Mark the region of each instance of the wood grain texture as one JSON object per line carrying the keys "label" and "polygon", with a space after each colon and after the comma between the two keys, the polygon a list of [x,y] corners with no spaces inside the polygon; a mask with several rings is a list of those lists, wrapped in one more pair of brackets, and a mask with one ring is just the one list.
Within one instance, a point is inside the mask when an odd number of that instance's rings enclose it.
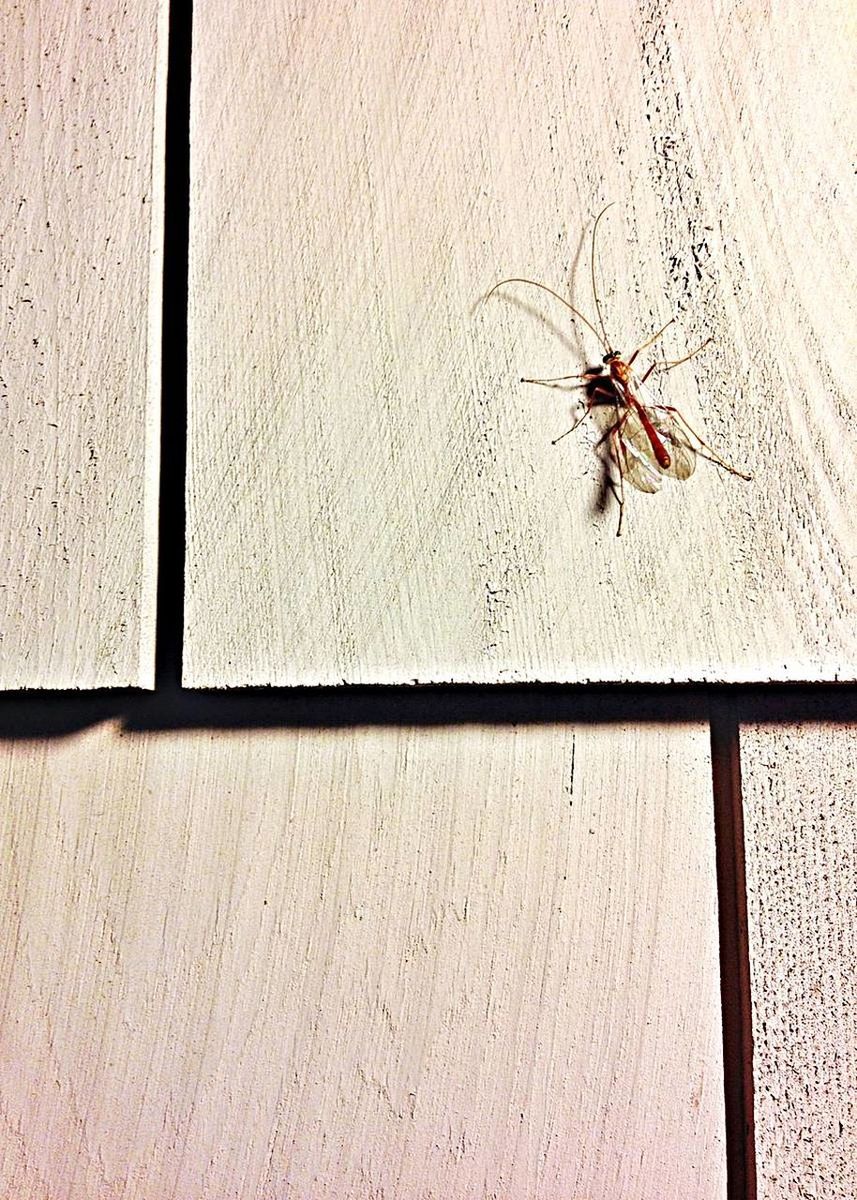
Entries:
{"label": "wood grain texture", "polygon": [[704,728],[474,727],[130,735],[108,726],[56,743],[4,744],[0,765],[4,850],[0,858],[3,895],[0,1193],[18,1198],[183,1198],[380,1197],[419,1200],[608,1200],[721,1199],[725,1195],[715,886],[707,732]]}
{"label": "wood grain texture", "polygon": [[857,836],[857,745],[853,726],[807,725],[797,726],[744,726],[741,741],[752,984],[757,1168],[760,1200],[851,1200],[857,1193]]}
{"label": "wood grain texture", "polygon": [[[321,11],[271,0],[212,0],[195,17],[192,119],[189,526],[185,677],[189,686],[429,681],[826,679],[855,676],[855,509],[849,498],[857,442],[850,345],[854,315],[855,216],[847,155],[855,102],[845,0],[814,5],[811,23],[803,5],[616,3],[605,6],[422,4],[351,1]],[[595,321],[588,274],[590,220],[606,201],[618,202],[604,221],[600,253],[604,313],[610,337],[627,353],[673,313],[679,320],[657,353],[677,357],[712,335],[713,346],[661,380],[664,402],[677,405],[729,460],[754,474],[748,484],[704,462],[688,483],[628,496],[626,535],[619,539],[594,423],[554,448],[549,441],[569,425],[572,395],[520,383],[519,377],[566,375],[604,352],[551,297],[512,286],[482,302],[491,285],[510,275],[530,276],[566,293]]]}
{"label": "wood grain texture", "polygon": [[4,149],[0,275],[2,314],[0,506],[0,688],[81,688],[152,684],[156,566],[164,117],[167,0],[109,0],[17,3],[0,0],[2,41],[0,142]]}

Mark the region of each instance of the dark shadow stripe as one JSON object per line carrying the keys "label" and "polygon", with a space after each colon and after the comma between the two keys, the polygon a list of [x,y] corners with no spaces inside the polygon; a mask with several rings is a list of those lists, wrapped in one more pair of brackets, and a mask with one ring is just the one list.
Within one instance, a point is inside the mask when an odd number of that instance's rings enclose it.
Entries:
{"label": "dark shadow stripe", "polygon": [[[663,724],[708,721],[713,704],[737,722],[830,722],[857,725],[857,687],[850,685],[752,687],[681,685],[644,685],[354,686],[284,689],[184,690],[176,684],[177,656],[167,661],[157,690],[27,691],[0,693],[0,739],[62,737],[111,719],[136,732],[190,729],[334,728],[368,726],[563,723]],[[163,616],[165,647],[178,654],[181,638],[173,620]]]}

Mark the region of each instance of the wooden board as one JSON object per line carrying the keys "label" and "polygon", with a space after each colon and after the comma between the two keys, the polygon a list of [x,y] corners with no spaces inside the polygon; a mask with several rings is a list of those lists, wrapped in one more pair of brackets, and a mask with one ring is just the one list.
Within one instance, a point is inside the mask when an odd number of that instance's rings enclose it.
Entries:
{"label": "wooden board", "polygon": [[830,1200],[852,1200],[857,1190],[857,868],[857,728],[822,724],[798,726],[744,726],[741,741],[753,1010],[756,1148],[759,1200],[800,1200],[811,1195]]}
{"label": "wooden board", "polygon": [[571,1200],[722,1200],[725,1194],[717,936],[708,734],[704,728],[475,727],[129,734],[104,726],[63,741],[3,744],[0,760],[2,971],[0,1193],[22,1200],[181,1197],[407,1197],[422,1200],[567,1198]]}
{"label": "wooden board", "polygon": [[1,2],[4,184],[0,289],[2,312],[0,511],[0,688],[152,687],[156,567],[164,125],[167,1],[67,0],[57,5]]}
{"label": "wooden board", "polygon": [[[816,680],[855,676],[855,507],[850,501],[857,428],[849,346],[855,318],[855,216],[848,151],[856,105],[845,0],[779,6],[775,16],[736,3],[716,6],[615,3],[605,6],[410,4],[351,0],[326,11],[263,0],[211,0],[194,18],[190,306],[190,451],[185,680],[189,686],[534,680]],[[599,251],[602,304],[609,337],[627,354],[673,314],[678,323],[650,353],[676,359],[710,336],[714,344],[661,380],[662,401],[679,407],[729,461],[753,474],[749,484],[704,462],[688,482],[628,496],[623,538],[598,447],[598,419],[555,447],[549,442],[569,426],[575,393],[519,383],[520,377],[567,375],[604,354],[596,338],[549,296],[518,286],[484,297],[499,279],[526,275],[564,293],[596,323],[588,272],[592,217],[610,200]]]}

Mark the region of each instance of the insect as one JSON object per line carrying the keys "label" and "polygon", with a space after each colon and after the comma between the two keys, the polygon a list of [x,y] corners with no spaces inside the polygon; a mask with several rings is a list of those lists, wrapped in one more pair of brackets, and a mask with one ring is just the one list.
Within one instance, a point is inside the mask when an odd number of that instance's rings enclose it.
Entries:
{"label": "insect", "polygon": [[591,258],[591,281],[599,328],[559,294],[546,285],[526,278],[505,279],[493,286],[486,299],[504,285],[522,283],[536,287],[557,299],[598,338],[605,352],[601,364],[578,374],[548,379],[522,379],[521,382],[552,386],[577,380],[586,392],[584,410],[578,420],[551,444],[556,443],[579,427],[596,405],[611,405],[616,417],[604,435],[618,476],[618,486],[610,479],[619,507],[617,536],[622,535],[625,481],[642,492],[657,493],[666,477],[682,482],[694,473],[697,457],[705,458],[729,473],[749,481],[751,477],[725,462],[690,425],[678,409],[652,402],[645,388],[646,381],[655,371],[666,372],[692,359],[710,343],[710,337],[689,354],[675,361],[654,362],[639,378],[632,367],[639,354],[655,343],[674,321],[673,317],[625,358],[612,346],[606,332],[596,280],[596,236],[600,221],[611,205],[607,205],[597,216],[593,227]]}

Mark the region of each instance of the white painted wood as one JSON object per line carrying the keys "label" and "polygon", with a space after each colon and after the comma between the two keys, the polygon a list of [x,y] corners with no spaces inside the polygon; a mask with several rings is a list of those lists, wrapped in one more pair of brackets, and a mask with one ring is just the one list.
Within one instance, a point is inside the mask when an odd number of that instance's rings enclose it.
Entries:
{"label": "white painted wood", "polygon": [[3,347],[0,368],[0,562],[0,688],[82,688],[129,685],[152,687],[156,566],[164,117],[167,0],[28,3],[0,0],[3,173],[0,272]]}
{"label": "white painted wood", "polygon": [[[848,152],[856,100],[844,0],[778,6],[774,15],[740,5],[610,3],[602,6],[343,3],[323,10],[269,0],[211,0],[195,15],[192,133],[189,546],[185,675],[188,685],[438,681],[826,679],[855,676],[855,509],[851,500],[857,433],[850,346],[854,321],[855,216]],[[754,474],[749,484],[702,462],[691,481],[628,496],[626,535],[616,539],[616,507],[605,489],[593,425],[553,448],[549,441],[569,425],[570,396],[519,382],[521,376],[567,375],[603,352],[551,297],[512,286],[482,303],[488,288],[508,275],[528,275],[566,293],[594,321],[588,261],[591,218],[609,200],[600,252],[604,315],[610,336],[626,353],[675,313],[661,353],[675,358],[712,335],[713,346],[662,380],[662,396],[701,426],[724,457]]]}
{"label": "white painted wood", "polygon": [[759,1200],[852,1199],[857,1193],[857,875],[857,729],[824,724],[797,726],[745,726],[741,738],[753,1010],[756,1141]]}
{"label": "white painted wood", "polygon": [[0,756],[2,921],[1,1193],[18,1199],[104,1200],[108,1197],[329,1198],[648,1200],[725,1196],[717,937],[708,740],[705,728],[532,727],[132,734],[107,726],[52,743],[5,743]]}

